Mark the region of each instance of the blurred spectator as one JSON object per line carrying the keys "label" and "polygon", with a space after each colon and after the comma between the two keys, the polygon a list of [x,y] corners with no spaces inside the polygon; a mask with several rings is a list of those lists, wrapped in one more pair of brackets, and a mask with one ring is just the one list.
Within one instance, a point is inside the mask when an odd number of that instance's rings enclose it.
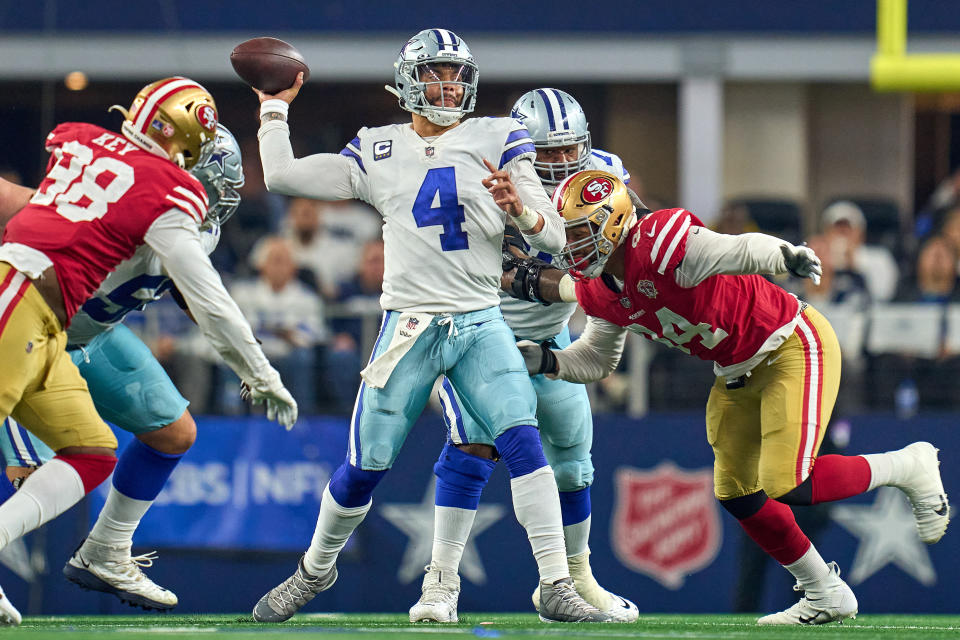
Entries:
{"label": "blurred spectator", "polygon": [[848,201],[837,201],[826,208],[821,214],[821,223],[825,240],[825,252],[821,256],[828,254],[835,272],[852,271],[860,274],[864,279],[872,300],[879,302],[889,301],[895,293],[899,277],[899,269],[893,256],[887,248],[875,245],[864,245],[866,221],[862,212],[856,204]]}
{"label": "blurred spectator", "polygon": [[719,233],[734,235],[750,232],[755,232],[759,231],[759,227],[750,217],[749,212],[746,206],[742,204],[732,203],[728,203],[721,210],[711,226],[713,230]]}
{"label": "blurred spectator", "polygon": [[321,299],[296,279],[296,268],[290,243],[284,238],[270,237],[262,243],[255,257],[255,263],[260,273],[258,278],[237,282],[231,289],[231,293],[240,308],[248,319],[266,354],[299,404],[301,413],[310,414],[315,412],[316,379],[316,361],[314,347],[325,339]]}
{"label": "blurred spectator", "polygon": [[[958,274],[957,248],[946,234],[946,228],[943,236],[936,236],[927,241],[921,250],[917,260],[916,300],[921,302],[944,303],[958,300],[957,278]],[[955,216],[957,231],[960,234],[960,216]],[[955,210],[960,214],[960,209]]]}
{"label": "blurred spectator", "polygon": [[245,185],[238,190],[241,196],[241,202],[237,210],[228,223],[223,226],[220,244],[211,256],[212,263],[222,274],[244,276],[252,275],[255,270],[247,261],[256,242],[266,235],[276,232],[283,217],[285,198],[268,192],[264,184],[257,140],[253,139],[243,143],[242,152],[245,160],[244,165]]}
{"label": "blurred spectator", "polygon": [[870,302],[871,298],[866,279],[862,273],[849,267],[837,269],[834,261],[836,257],[831,249],[830,241],[824,234],[809,238],[808,244],[820,258],[823,272],[819,285],[814,285],[810,279],[803,279],[804,292],[802,297],[815,306],[824,304],[835,305],[846,305],[855,310],[865,309]]}
{"label": "blurred spectator", "polygon": [[[947,211],[943,217],[940,232],[944,240],[946,240],[956,257],[960,260],[960,205]],[[957,268],[960,269],[960,264]]]}
{"label": "blurred spectator", "polygon": [[379,236],[380,226],[378,216],[366,206],[352,201],[324,202],[303,198],[295,198],[290,201],[283,225],[283,234],[290,240],[297,266],[307,272],[304,280],[311,283],[328,301],[338,298],[338,287],[352,277],[356,271],[362,246],[367,241]]}

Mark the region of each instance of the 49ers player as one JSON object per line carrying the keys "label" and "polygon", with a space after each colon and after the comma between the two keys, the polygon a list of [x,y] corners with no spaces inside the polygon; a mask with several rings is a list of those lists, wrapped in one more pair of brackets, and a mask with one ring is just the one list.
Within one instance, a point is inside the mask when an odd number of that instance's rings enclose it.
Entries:
{"label": "49ers player", "polygon": [[[251,390],[255,400],[266,401],[269,416],[290,428],[296,420],[296,404],[261,351],[239,309],[226,292],[201,243],[199,230],[207,212],[207,195],[201,183],[186,171],[212,152],[218,118],[213,98],[203,87],[187,78],[175,77],[151,83],[137,94],[129,111],[117,106],[125,118],[120,135],[86,123],[61,123],[46,139],[51,156],[47,174],[29,204],[6,224],[0,251],[0,360],[5,364],[0,386],[0,420],[11,415],[58,454],[29,477],[16,494],[0,506],[0,548],[66,510],[103,481],[115,467],[116,440],[95,409],[85,383],[65,350],[68,321],[118,263],[131,257],[139,246],[147,244],[158,256],[206,336]],[[0,624],[19,624],[20,616],[0,591]]]}
{"label": "49ers player", "polygon": [[810,505],[853,496],[882,485],[900,487],[911,501],[920,538],[929,545],[938,541],[946,530],[949,509],[940,476],[937,449],[927,442],[916,442],[898,451],[862,456],[817,455],[838,392],[841,350],[829,322],[812,307],[756,274],[790,273],[819,282],[820,262],[812,250],[763,234],[724,235],[709,231],[692,213],[680,208],[637,212],[638,201],[615,175],[587,170],[571,176],[558,187],[553,200],[565,220],[568,243],[562,261],[576,278],[557,270],[541,272],[538,284],[543,300],[577,300],[589,317],[584,335],[564,350],[552,350],[533,343],[519,343],[530,371],[582,383],[603,379],[617,367],[628,330],[713,363],[717,376],[706,407],[707,438],[715,453],[715,495],[751,538],[795,576],[806,595],[789,609],[760,618],[759,624],[820,624],[856,616],[857,600],[834,563],[826,563],[799,528],[788,505]]}

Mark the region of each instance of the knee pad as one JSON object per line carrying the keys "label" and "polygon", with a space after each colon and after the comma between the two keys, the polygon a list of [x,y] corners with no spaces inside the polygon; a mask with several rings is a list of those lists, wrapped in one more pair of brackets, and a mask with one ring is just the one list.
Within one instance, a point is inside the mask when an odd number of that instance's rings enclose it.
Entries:
{"label": "knee pad", "polygon": [[580,490],[592,484],[593,476],[593,468],[590,460],[571,460],[556,463],[553,467],[556,481],[559,491],[564,492],[571,492]]}
{"label": "knee pad", "polygon": [[330,478],[329,489],[330,493],[339,505],[346,508],[360,507],[369,503],[374,489],[387,470],[373,471],[367,471],[351,466],[348,462],[344,462],[334,473]]}
{"label": "knee pad", "polygon": [[495,439],[495,445],[507,467],[511,478],[524,476],[548,465],[543,452],[538,430],[530,425],[520,425],[511,428]]}
{"label": "knee pad", "polygon": [[495,461],[482,458],[469,454],[448,443],[442,451],[439,460],[434,466],[434,472],[437,478],[436,496],[435,505],[476,510],[481,493],[496,465]]}
{"label": "knee pad", "polygon": [[73,467],[80,477],[83,483],[85,493],[88,493],[99,485],[112,473],[117,462],[117,458],[112,455],[75,454],[71,455],[57,455],[54,459],[59,459]]}
{"label": "knee pad", "polygon": [[774,499],[787,505],[800,506],[808,506],[813,504],[813,475],[806,478],[801,484]]}

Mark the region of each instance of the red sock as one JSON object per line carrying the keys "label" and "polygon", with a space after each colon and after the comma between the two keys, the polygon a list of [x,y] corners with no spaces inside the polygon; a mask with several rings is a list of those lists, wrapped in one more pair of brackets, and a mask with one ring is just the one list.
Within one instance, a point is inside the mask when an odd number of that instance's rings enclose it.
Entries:
{"label": "red sock", "polygon": [[57,455],[56,458],[72,466],[76,471],[83,482],[85,493],[89,493],[100,484],[112,473],[117,461],[115,456],[84,454],[75,454],[73,455]]}
{"label": "red sock", "polygon": [[872,474],[867,460],[861,456],[826,455],[816,459],[814,467],[809,476],[812,490],[812,504],[834,501],[861,494],[868,489]]}
{"label": "red sock", "polygon": [[800,558],[809,548],[811,543],[798,526],[790,507],[775,500],[767,499],[763,506],[754,515],[738,521],[746,532],[763,550],[783,565],[791,564]]}

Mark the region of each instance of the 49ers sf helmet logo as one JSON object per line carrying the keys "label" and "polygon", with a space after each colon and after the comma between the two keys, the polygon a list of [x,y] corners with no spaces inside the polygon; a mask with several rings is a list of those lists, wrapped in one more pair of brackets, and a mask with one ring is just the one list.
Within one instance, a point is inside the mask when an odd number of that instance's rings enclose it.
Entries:
{"label": "49ers sf helmet logo", "polygon": [[607,198],[613,192],[613,184],[608,178],[598,177],[590,181],[582,188],[581,195],[581,199],[588,204],[595,204]]}
{"label": "49ers sf helmet logo", "polygon": [[213,107],[209,105],[201,105],[196,112],[196,116],[201,125],[206,129],[212,131],[216,130],[217,120],[217,114]]}

